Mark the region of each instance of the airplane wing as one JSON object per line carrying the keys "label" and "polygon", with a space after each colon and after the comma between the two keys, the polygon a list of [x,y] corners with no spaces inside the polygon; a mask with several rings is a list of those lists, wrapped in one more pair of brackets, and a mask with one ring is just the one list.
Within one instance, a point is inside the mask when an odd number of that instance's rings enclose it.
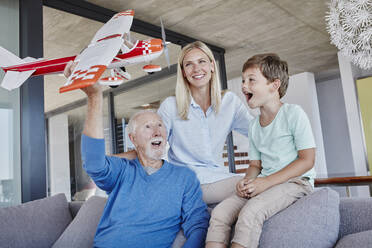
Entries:
{"label": "airplane wing", "polygon": [[128,10],[116,14],[97,32],[88,47],[74,59],[77,65],[65,85],[60,88],[60,93],[72,90],[89,86],[97,82],[113,59],[118,53],[122,44],[124,42],[122,38],[123,34],[130,31],[132,23],[134,12],[133,10]]}
{"label": "airplane wing", "polygon": [[125,33],[129,33],[132,23],[134,14],[134,10],[127,10],[116,14],[97,32],[91,42],[91,44],[94,43],[98,42],[105,39],[110,38],[117,36],[121,36]]}
{"label": "airplane wing", "polygon": [[123,39],[120,37],[115,37],[117,38],[108,39],[98,43],[85,49],[82,53],[78,55],[75,61],[78,61],[78,63],[74,70],[68,79],[67,83],[62,87],[60,89],[60,93],[72,90],[89,86],[97,82],[98,78],[99,79],[113,59],[118,53],[122,43],[123,43]]}

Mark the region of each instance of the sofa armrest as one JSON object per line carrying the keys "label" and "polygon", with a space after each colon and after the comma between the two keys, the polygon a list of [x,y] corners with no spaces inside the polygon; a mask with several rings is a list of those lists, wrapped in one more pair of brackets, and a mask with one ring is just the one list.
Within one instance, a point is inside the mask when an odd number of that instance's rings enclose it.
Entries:
{"label": "sofa armrest", "polygon": [[71,201],[73,202],[69,202],[69,208],[72,218],[76,218],[75,217],[83,204],[84,204],[85,201]]}
{"label": "sofa armrest", "polygon": [[[96,196],[92,196],[83,204],[75,217],[56,242],[54,243],[53,248],[64,248],[68,247],[85,248],[89,248],[93,247],[94,238],[98,224],[100,220],[102,214],[106,203],[106,198]],[[80,204],[77,202],[71,205],[77,206]]]}
{"label": "sofa armrest", "polygon": [[372,230],[372,198],[362,198],[357,197],[353,198],[340,198],[340,208],[339,206],[340,213],[340,220],[339,239],[346,235],[354,233],[362,232],[363,231]]}
{"label": "sofa armrest", "polygon": [[340,239],[335,247],[336,248],[341,248],[360,247],[371,247],[372,241],[372,230],[368,231],[360,232],[356,233],[347,235]]}

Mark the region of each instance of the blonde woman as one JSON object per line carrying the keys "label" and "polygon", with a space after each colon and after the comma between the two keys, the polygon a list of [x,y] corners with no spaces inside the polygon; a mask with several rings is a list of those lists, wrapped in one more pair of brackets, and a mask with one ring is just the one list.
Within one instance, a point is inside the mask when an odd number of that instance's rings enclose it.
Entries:
{"label": "blonde woman", "polygon": [[222,153],[228,133],[233,130],[247,136],[249,123],[252,118],[240,99],[231,92],[221,93],[219,73],[211,50],[203,42],[197,41],[183,47],[178,61],[176,97],[171,96],[164,100],[158,111],[167,129],[169,146],[168,159],[172,164],[187,166],[195,171],[201,184],[204,201],[208,204],[217,203],[234,193],[236,184],[242,177],[229,173],[223,165]]}

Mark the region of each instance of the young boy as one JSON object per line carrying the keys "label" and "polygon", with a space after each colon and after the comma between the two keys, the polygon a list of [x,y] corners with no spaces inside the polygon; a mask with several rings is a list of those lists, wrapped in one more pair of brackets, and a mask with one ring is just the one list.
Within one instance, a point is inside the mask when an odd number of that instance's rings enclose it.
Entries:
{"label": "young boy", "polygon": [[237,194],[226,199],[213,210],[207,237],[207,248],[214,247],[226,247],[229,243],[231,225],[237,220],[231,247],[258,247],[261,232],[264,221],[312,191],[315,172],[313,168],[315,156],[315,144],[309,120],[302,108],[298,105],[283,103],[279,100],[285,95],[287,89],[289,76],[287,63],[283,61],[275,54],[260,54],[249,58],[244,65],[242,70],[243,74],[242,89],[250,108],[260,108],[260,115],[251,122],[249,131],[250,143],[249,152],[250,164],[243,179],[237,183],[236,189]]}

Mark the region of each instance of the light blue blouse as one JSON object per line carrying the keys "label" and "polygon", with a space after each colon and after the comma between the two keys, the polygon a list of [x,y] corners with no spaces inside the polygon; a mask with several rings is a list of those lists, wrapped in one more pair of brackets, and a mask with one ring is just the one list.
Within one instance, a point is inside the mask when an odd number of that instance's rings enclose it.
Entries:
{"label": "light blue blouse", "polygon": [[209,107],[205,115],[199,105],[192,99],[189,110],[188,120],[182,120],[178,115],[175,97],[168,97],[161,105],[158,111],[167,129],[168,141],[170,148],[168,152],[168,159],[170,163],[187,166],[195,171],[201,184],[211,183],[236,175],[228,172],[228,168],[223,165],[222,153],[228,133],[233,130],[237,131],[247,137],[249,124],[253,117],[249,114],[248,110],[238,96],[231,92],[226,92],[222,99],[222,101],[218,115],[214,112],[213,107]]}

